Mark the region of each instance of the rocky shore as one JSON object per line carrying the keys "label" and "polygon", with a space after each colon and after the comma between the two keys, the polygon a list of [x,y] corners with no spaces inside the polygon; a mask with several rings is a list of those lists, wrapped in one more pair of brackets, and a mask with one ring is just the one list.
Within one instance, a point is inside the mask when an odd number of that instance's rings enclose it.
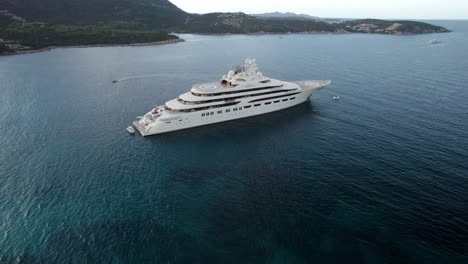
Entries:
{"label": "rocky shore", "polygon": [[186,41],[183,39],[177,38],[179,39],[175,39],[160,41],[144,43],[117,44],[107,44],[85,45],[62,46],[52,46],[39,49],[34,49],[14,50],[1,53],[0,52],[0,56],[3,55],[13,55],[28,54],[41,52],[48,51],[59,48],[78,48],[101,47],[115,47],[119,46],[123,47],[134,46],[152,46],[170,44],[182,42]]}

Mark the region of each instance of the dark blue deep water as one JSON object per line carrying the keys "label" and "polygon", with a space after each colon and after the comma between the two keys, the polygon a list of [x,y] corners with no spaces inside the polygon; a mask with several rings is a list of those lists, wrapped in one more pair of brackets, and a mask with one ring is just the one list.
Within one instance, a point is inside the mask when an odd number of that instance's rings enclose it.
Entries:
{"label": "dark blue deep water", "polygon": [[[406,36],[366,35],[325,35],[203,36],[185,35],[186,42],[172,45],[141,47],[70,48],[34,54],[0,57],[0,263],[43,263],[468,263],[468,21],[435,21],[455,31],[447,34]],[[264,75],[286,80],[330,79],[334,82],[309,102],[287,110],[261,116],[146,138],[130,135],[124,130],[138,115],[188,90],[193,83],[216,80],[248,56],[256,57]],[[427,44],[433,38],[443,40],[440,46]],[[331,100],[334,95],[341,95],[342,101]],[[125,79],[113,85],[113,79]]]}

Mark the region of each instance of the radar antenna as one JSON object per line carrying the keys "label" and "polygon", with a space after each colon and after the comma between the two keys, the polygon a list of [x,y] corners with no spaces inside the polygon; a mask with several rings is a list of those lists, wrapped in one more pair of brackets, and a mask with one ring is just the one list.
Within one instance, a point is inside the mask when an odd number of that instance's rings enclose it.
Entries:
{"label": "radar antenna", "polygon": [[252,74],[256,74],[257,69],[256,60],[254,59],[249,58],[245,60],[245,64],[244,68],[245,72],[246,73],[250,75]]}

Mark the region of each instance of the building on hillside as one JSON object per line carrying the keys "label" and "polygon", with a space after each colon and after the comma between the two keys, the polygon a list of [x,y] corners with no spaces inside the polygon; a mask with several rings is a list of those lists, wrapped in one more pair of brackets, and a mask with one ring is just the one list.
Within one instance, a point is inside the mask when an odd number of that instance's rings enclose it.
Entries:
{"label": "building on hillside", "polygon": [[2,40],[1,42],[0,40],[0,45],[1,45],[7,48],[12,49],[23,49],[23,46],[20,44],[16,42],[12,41],[8,41]]}
{"label": "building on hillside", "polygon": [[22,27],[29,26],[38,26],[42,28],[45,27],[46,23],[40,22],[24,22],[23,24],[22,22]]}

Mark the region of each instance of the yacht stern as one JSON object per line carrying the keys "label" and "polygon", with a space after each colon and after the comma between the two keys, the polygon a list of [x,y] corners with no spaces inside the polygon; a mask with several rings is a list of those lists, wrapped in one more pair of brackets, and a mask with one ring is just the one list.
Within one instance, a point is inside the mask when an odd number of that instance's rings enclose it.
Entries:
{"label": "yacht stern", "polygon": [[133,124],[138,131],[139,131],[142,136],[146,136],[149,135],[149,134],[144,125],[139,122],[139,120],[135,120],[133,123]]}

